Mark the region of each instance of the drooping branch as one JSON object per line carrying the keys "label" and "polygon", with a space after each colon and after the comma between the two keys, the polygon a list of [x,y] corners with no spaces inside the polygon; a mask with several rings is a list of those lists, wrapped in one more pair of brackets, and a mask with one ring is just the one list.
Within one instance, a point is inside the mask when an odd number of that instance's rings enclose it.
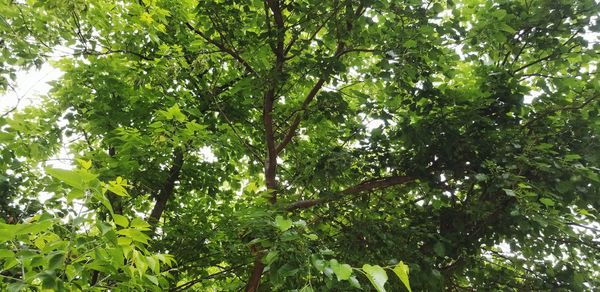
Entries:
{"label": "drooping branch", "polygon": [[168,174],[167,178],[157,196],[155,204],[148,221],[153,225],[156,226],[160,219],[168,201],[173,195],[176,182],[178,181],[180,176],[181,170],[183,166],[184,161],[183,156],[183,150],[180,148],[176,148],[174,151],[172,164]]}
{"label": "drooping branch", "polygon": [[407,183],[416,180],[412,177],[408,176],[392,176],[390,177],[380,178],[368,180],[339,192],[338,195],[332,196],[331,198],[327,198],[304,200],[299,201],[289,204],[286,208],[287,211],[292,211],[300,209],[306,209],[323,203],[342,199],[348,196],[357,195],[365,192],[369,192],[399,185]]}

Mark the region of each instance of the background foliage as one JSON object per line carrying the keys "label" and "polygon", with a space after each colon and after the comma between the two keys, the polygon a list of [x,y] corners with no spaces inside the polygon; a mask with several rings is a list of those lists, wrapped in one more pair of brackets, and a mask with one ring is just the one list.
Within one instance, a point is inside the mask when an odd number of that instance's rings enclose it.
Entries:
{"label": "background foliage", "polygon": [[[579,291],[599,288],[600,136],[598,58],[599,5],[594,0],[396,1],[348,0],[317,1],[305,0],[151,0],[129,1],[87,0],[0,0],[0,89],[12,88],[18,70],[50,62],[64,72],[39,106],[1,114],[0,125],[0,288],[10,290],[59,290],[336,291],[355,289],[384,291],[493,290]],[[74,159],[72,170],[45,168],[65,143]],[[70,52],[50,59],[58,51]],[[51,197],[40,204],[40,196]]]}

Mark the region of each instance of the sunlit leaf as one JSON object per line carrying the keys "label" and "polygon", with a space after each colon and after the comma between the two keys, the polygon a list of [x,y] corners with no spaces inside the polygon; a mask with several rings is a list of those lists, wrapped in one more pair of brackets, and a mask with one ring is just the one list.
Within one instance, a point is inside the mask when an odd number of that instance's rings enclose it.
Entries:
{"label": "sunlit leaf", "polygon": [[372,265],[367,264],[363,265],[362,269],[365,273],[375,289],[379,292],[383,292],[386,291],[384,286],[388,279],[388,277],[384,269],[378,265]]}

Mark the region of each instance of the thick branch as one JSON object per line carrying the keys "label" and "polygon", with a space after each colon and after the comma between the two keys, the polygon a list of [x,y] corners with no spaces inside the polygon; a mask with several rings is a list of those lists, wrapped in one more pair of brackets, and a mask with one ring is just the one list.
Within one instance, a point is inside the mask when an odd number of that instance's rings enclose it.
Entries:
{"label": "thick branch", "polygon": [[[329,73],[319,79],[311,89],[308,94],[305,98],[300,111],[296,115],[293,121],[281,142],[277,145],[277,153],[280,153],[291,141],[295,135],[296,131],[300,124],[304,116],[306,110],[316,95],[320,90],[330,75],[332,73]],[[343,39],[340,38],[335,51],[332,57],[335,60],[342,56],[345,52],[346,46]],[[353,14],[355,18],[357,18],[364,13],[364,8],[361,3]],[[348,19],[346,23],[346,32],[350,32],[352,29],[352,20]]]}
{"label": "thick branch", "polygon": [[277,39],[274,52],[276,59],[274,66],[272,70],[272,74],[269,86],[264,96],[263,113],[263,124],[265,131],[265,138],[267,149],[267,155],[265,163],[265,179],[267,188],[273,191],[271,200],[274,204],[276,200],[276,193],[277,185],[276,181],[277,163],[277,154],[273,126],[273,107],[280,77],[281,77],[285,60],[284,41],[285,28],[280,4],[278,0],[266,0],[267,5],[272,12],[275,24],[277,28]]}
{"label": "thick branch", "polygon": [[[305,98],[302,105],[300,110],[296,115],[284,137],[277,147],[276,152],[279,153],[289,144],[295,135],[298,128],[304,116],[306,110],[310,104],[322,87],[329,76],[325,76],[320,78],[313,86]],[[341,55],[344,50],[344,43],[340,41],[337,46],[336,50],[333,57],[337,58]]]}
{"label": "thick branch", "polygon": [[246,292],[257,292],[259,287],[261,278],[265,268],[265,264],[263,263],[262,259],[264,255],[262,252],[257,252],[256,256],[255,254],[255,259],[252,271],[250,278],[247,283],[245,289]]}
{"label": "thick branch", "polygon": [[[285,58],[285,50],[284,46],[285,32],[285,27],[283,17],[279,0],[265,0],[267,5],[273,14],[275,25],[277,29],[277,40],[275,45],[271,45],[276,58],[271,74],[267,90],[264,95],[263,106],[263,126],[265,130],[266,153],[265,166],[265,183],[268,190],[272,192],[270,201],[273,205],[277,199],[277,190],[278,188],[276,179],[277,169],[277,154],[273,126],[273,107],[277,88],[278,88],[279,79],[282,75]],[[245,292],[257,292],[265,266],[262,260],[263,256],[261,252],[257,252],[255,256],[255,260],[250,277],[245,288]],[[268,16],[266,20],[269,30],[270,27]]]}
{"label": "thick branch", "polygon": [[[265,180],[267,189],[271,191],[271,203],[274,204],[277,199],[277,184],[276,180],[277,168],[277,160],[278,154],[291,140],[303,116],[298,114],[281,143],[276,146],[273,127],[273,108],[277,87],[283,72],[283,68],[287,51],[284,44],[285,34],[285,24],[283,18],[282,9],[280,0],[265,0],[269,8],[273,14],[274,22],[277,29],[277,43],[273,46],[276,59],[272,72],[270,82],[264,96],[263,113],[263,125],[265,130],[265,134],[267,155],[265,163]],[[260,284],[261,277],[265,267],[262,261],[262,255],[260,252],[255,255],[255,263],[245,289],[246,292],[256,292]],[[303,112],[314,98],[325,82],[328,76],[323,76],[317,82],[310,91],[303,104]],[[333,58],[337,58],[344,48],[344,43],[340,39]]]}
{"label": "thick branch", "polygon": [[271,87],[265,94],[264,98],[263,113],[263,124],[265,131],[265,137],[267,149],[267,155],[265,163],[265,175],[266,185],[268,189],[273,190],[277,189],[276,178],[276,172],[277,154],[275,146],[275,141],[273,127],[273,110],[274,96],[275,88]]}
{"label": "thick branch", "polygon": [[170,169],[169,170],[169,174],[156,199],[156,202],[149,218],[149,223],[156,225],[159,221],[169,199],[173,196],[174,192],[175,184],[178,180],[180,175],[184,160],[183,159],[183,151],[180,147],[174,150],[173,157],[173,161]]}
{"label": "thick branch", "polygon": [[305,209],[330,201],[342,199],[348,196],[356,195],[362,193],[399,185],[414,181],[414,178],[409,176],[393,176],[391,177],[381,178],[368,180],[344,190],[332,198],[324,199],[326,198],[320,199],[302,200],[289,204],[286,208],[287,211],[293,211],[299,209]]}
{"label": "thick branch", "polygon": [[325,82],[325,78],[320,78],[311,89],[305,99],[303,103],[300,111],[296,114],[294,119],[282,141],[281,141],[277,147],[276,152],[279,153],[286,147],[295,135],[295,133],[301,121],[308,106],[312,101],[316,95],[320,90]]}
{"label": "thick branch", "polygon": [[277,42],[275,48],[275,53],[277,57],[276,67],[282,66],[285,52],[284,44],[285,34],[285,26],[284,22],[281,8],[281,4],[279,0],[266,0],[266,2],[273,14],[274,21],[277,29]]}

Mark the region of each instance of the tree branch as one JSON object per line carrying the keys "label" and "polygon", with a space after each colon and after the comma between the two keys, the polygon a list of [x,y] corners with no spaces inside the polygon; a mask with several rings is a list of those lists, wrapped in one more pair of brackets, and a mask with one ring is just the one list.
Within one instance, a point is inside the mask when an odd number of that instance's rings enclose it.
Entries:
{"label": "tree branch", "polygon": [[593,101],[600,97],[600,95],[595,95],[590,98],[586,99],[582,104],[569,106],[555,109],[550,109],[543,112],[526,123],[524,125],[525,128],[529,128],[532,124],[539,120],[552,114],[558,112],[572,110],[570,111],[577,110],[578,110],[586,106]]}
{"label": "tree branch", "polygon": [[[266,154],[264,173],[267,190],[272,191],[270,201],[273,205],[277,199],[277,191],[278,187],[276,178],[277,170],[277,156],[273,126],[273,108],[275,97],[275,93],[278,87],[279,79],[282,75],[285,58],[285,50],[284,46],[285,32],[285,26],[279,0],[265,0],[266,4],[273,14],[274,21],[277,29],[277,37],[276,44],[271,46],[276,58],[276,60],[271,72],[270,83],[264,95],[263,102],[263,126],[265,130]],[[246,284],[245,292],[257,292],[265,266],[262,260],[263,256],[261,252],[257,252],[254,256],[255,260],[250,277]],[[268,15],[266,15],[266,23],[270,31],[270,21]],[[256,250],[256,245],[251,247]]]}
{"label": "tree branch", "polygon": [[[265,0],[273,15],[274,21],[277,28],[277,38],[274,52],[276,59],[272,72],[271,81],[267,90],[264,95],[263,114],[263,124],[265,131],[265,136],[267,156],[265,163],[265,179],[267,189],[275,191],[277,188],[276,176],[277,162],[277,154],[273,126],[273,109],[275,97],[275,93],[278,86],[278,81],[282,74],[285,60],[284,41],[285,28],[279,0]],[[271,202],[276,202],[276,192],[272,192]]]}
{"label": "tree branch", "polygon": [[240,63],[249,72],[255,76],[259,76],[258,75],[251,65],[244,59],[240,55],[237,51],[227,47],[223,44],[211,38],[207,35],[201,31],[197,29],[188,22],[186,26],[195,33],[211,44],[215,45],[217,47],[222,51],[228,54]]}
{"label": "tree branch", "polygon": [[215,273],[195,279],[175,287],[169,290],[173,292],[186,290],[195,284],[203,281],[206,280],[212,279],[222,275],[225,274],[229,273],[239,268],[246,266],[248,264],[240,264],[242,265],[238,265],[230,267],[219,272]]}
{"label": "tree branch", "polygon": [[150,216],[148,221],[155,227],[159,221],[169,199],[173,196],[174,192],[175,184],[178,180],[180,175],[184,160],[183,159],[183,150],[180,148],[175,148],[173,155],[173,161],[170,169],[169,170],[169,174],[156,199],[156,202]]}
{"label": "tree branch", "polygon": [[300,110],[296,115],[286,134],[282,140],[278,145],[276,149],[276,153],[280,153],[289,143],[295,135],[295,131],[296,131],[304,115],[304,113],[316,95],[320,90],[325,82],[326,81],[324,77],[321,77],[315,84],[311,89],[305,99]]}
{"label": "tree branch", "polygon": [[338,195],[333,198],[327,198],[303,200],[289,204],[286,208],[287,211],[293,211],[299,209],[305,209],[330,201],[338,200],[348,196],[357,195],[366,192],[382,189],[407,183],[416,180],[412,177],[408,176],[393,176],[389,177],[368,180],[339,192]]}
{"label": "tree branch", "polygon": [[[277,146],[276,152],[279,153],[289,144],[295,135],[295,133],[301,122],[304,116],[306,110],[316,95],[320,90],[328,78],[331,73],[329,73],[324,76],[319,78],[318,80],[308,93],[303,102],[301,109],[295,117],[293,121],[281,142]],[[340,37],[335,51],[332,57],[334,59],[341,57],[345,52],[346,46],[344,42]],[[364,13],[365,9],[362,4],[357,7],[356,11],[354,11],[353,16],[357,18]],[[350,32],[352,29],[352,20],[348,19],[346,23],[346,32]],[[353,51],[352,49],[347,52]]]}
{"label": "tree branch", "polygon": [[[520,67],[514,71],[513,70],[513,74],[523,70],[529,67],[539,63],[554,58],[552,57],[557,57],[561,55],[562,54],[557,54],[556,51],[544,57],[540,58],[531,62]],[[570,36],[566,41],[559,46],[559,48],[563,47],[570,43],[581,31],[582,30],[578,30]],[[571,52],[577,45],[576,46],[569,48],[568,52]]]}

